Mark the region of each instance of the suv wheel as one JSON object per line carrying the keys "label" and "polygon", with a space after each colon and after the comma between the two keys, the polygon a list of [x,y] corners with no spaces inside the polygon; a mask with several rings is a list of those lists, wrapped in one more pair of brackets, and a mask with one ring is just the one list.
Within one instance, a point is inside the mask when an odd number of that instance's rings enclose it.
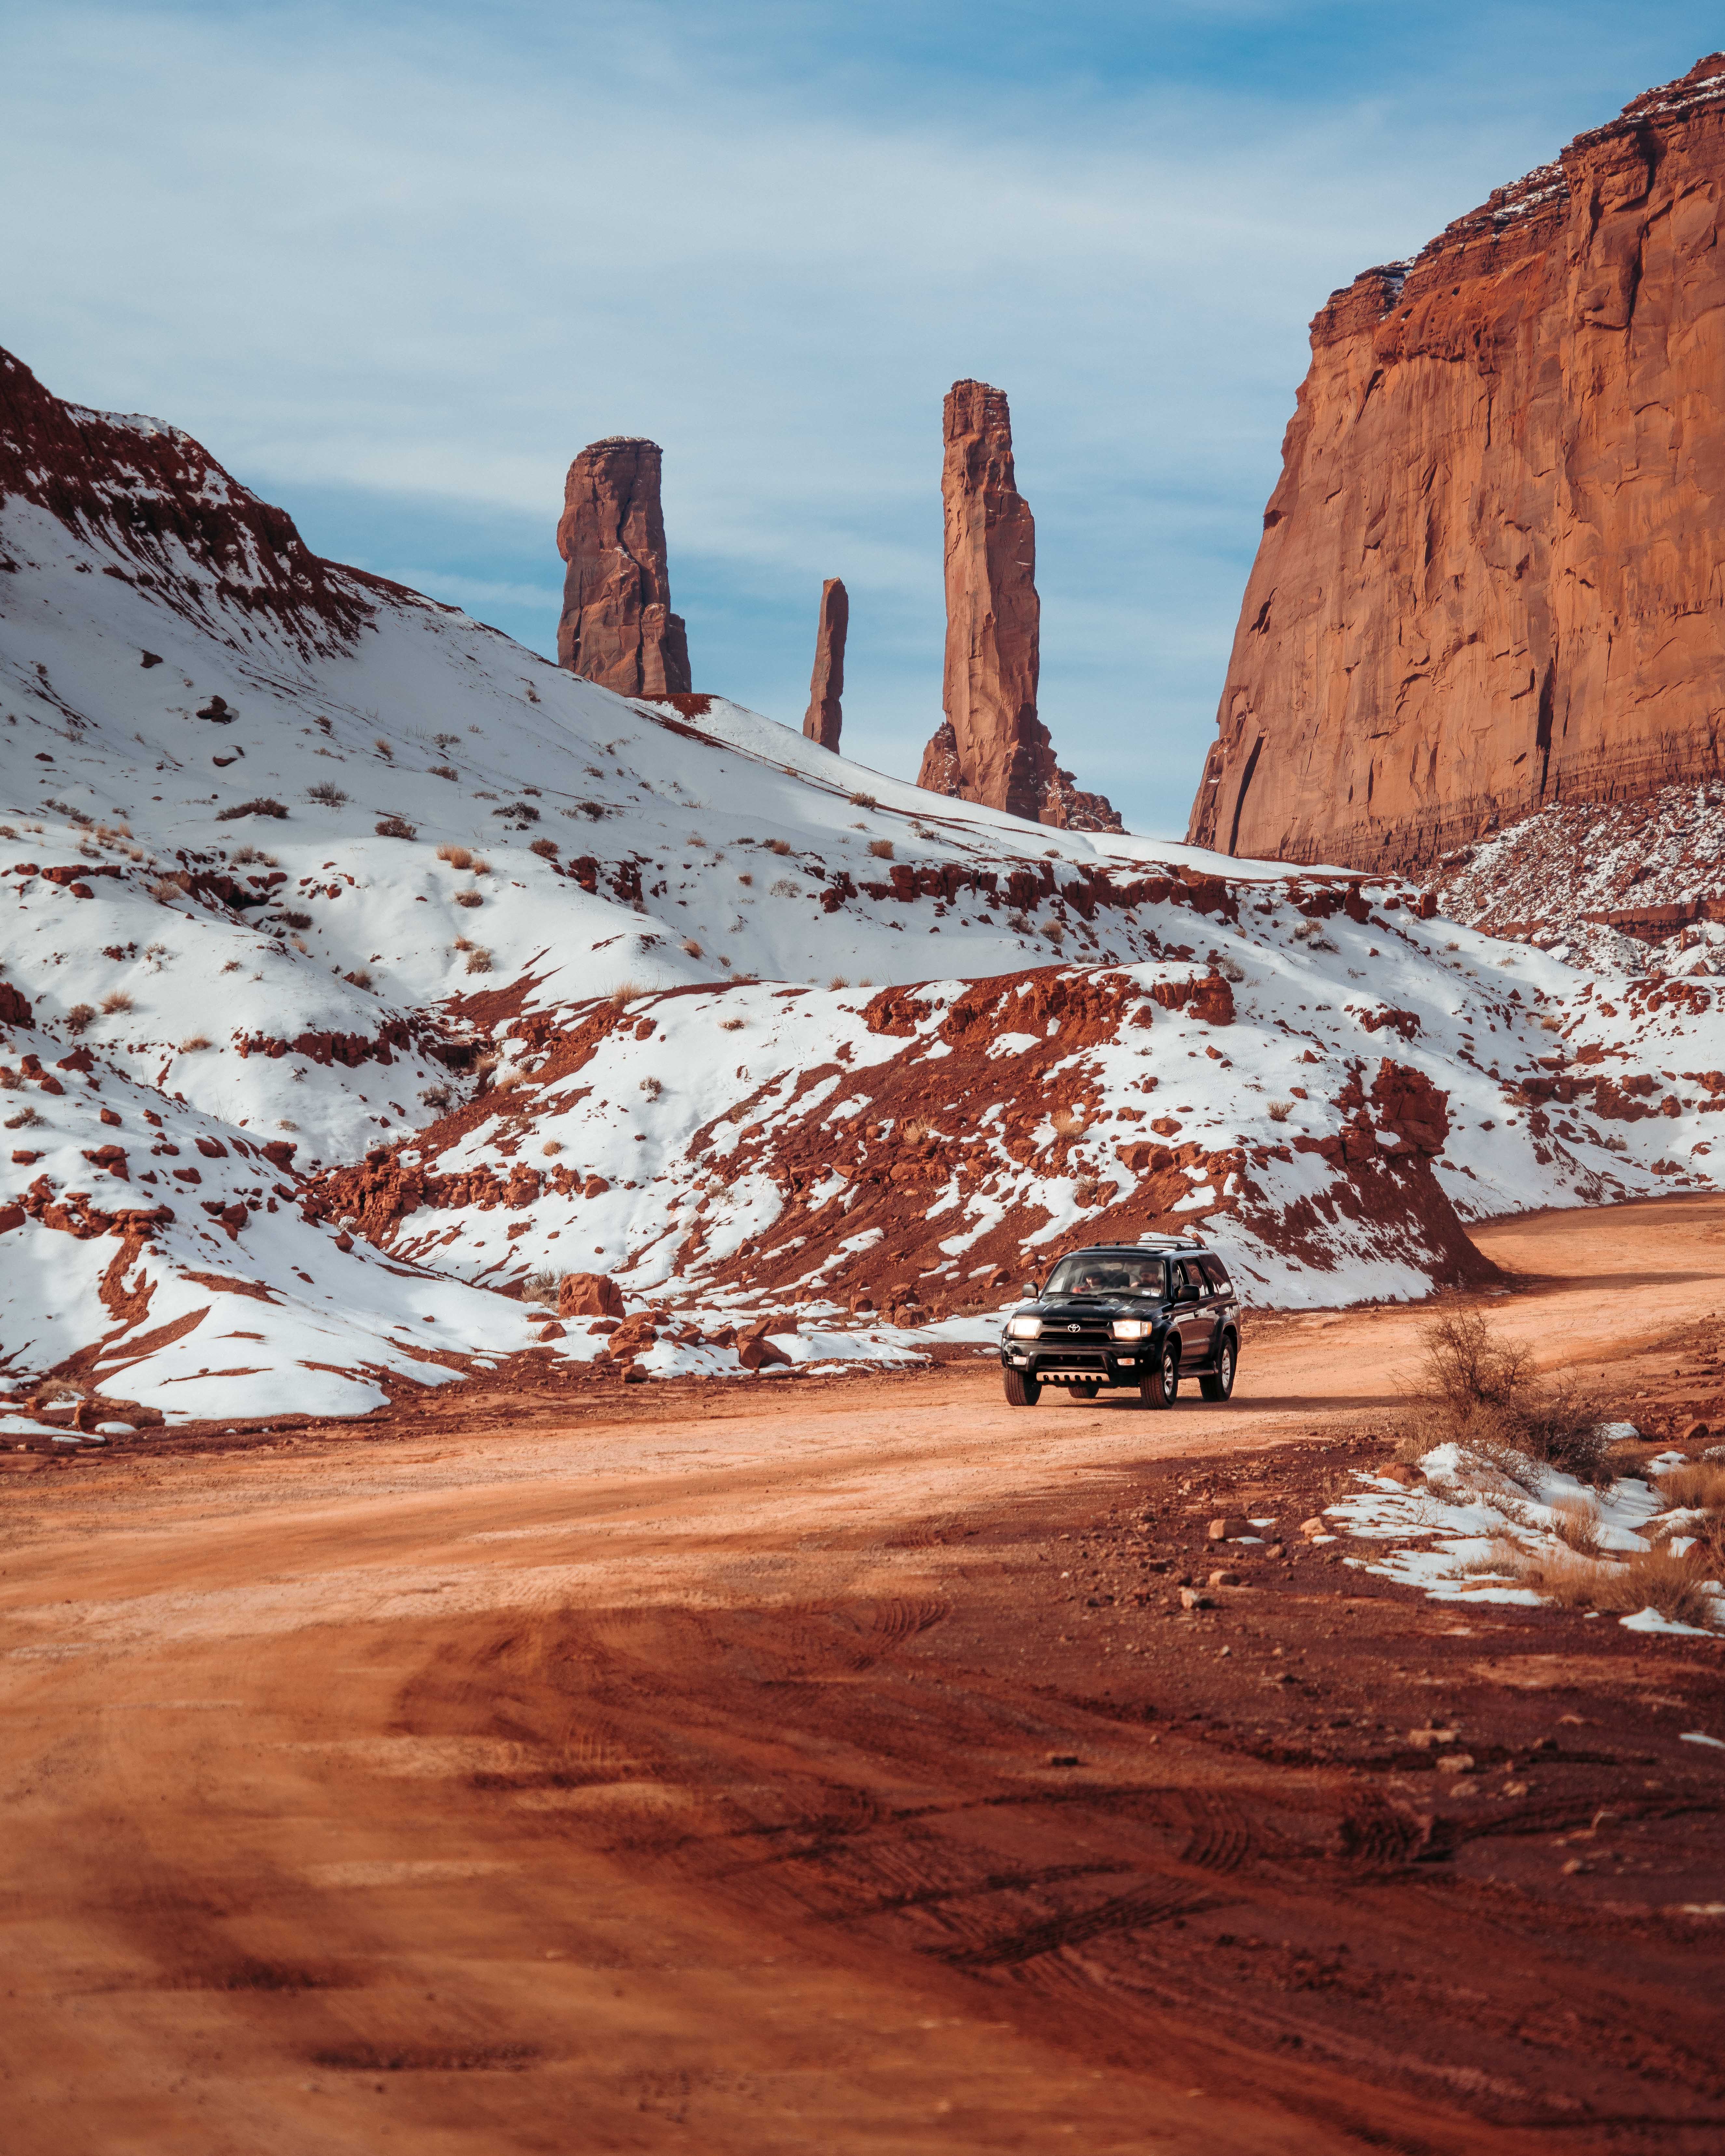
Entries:
{"label": "suv wheel", "polygon": [[1215,1403],[1225,1402],[1231,1395],[1235,1375],[1235,1343],[1231,1337],[1224,1338],[1217,1358],[1214,1373],[1200,1378],[1200,1389],[1204,1400]]}
{"label": "suv wheel", "polygon": [[1039,1380],[1029,1373],[1009,1368],[1003,1372],[1005,1399],[1013,1406],[1034,1406],[1038,1403],[1042,1388]]}
{"label": "suv wheel", "polygon": [[1178,1389],[1178,1358],[1177,1350],[1171,1343],[1163,1346],[1157,1364],[1142,1373],[1140,1382],[1141,1396],[1145,1404],[1153,1409],[1163,1409],[1174,1405]]}

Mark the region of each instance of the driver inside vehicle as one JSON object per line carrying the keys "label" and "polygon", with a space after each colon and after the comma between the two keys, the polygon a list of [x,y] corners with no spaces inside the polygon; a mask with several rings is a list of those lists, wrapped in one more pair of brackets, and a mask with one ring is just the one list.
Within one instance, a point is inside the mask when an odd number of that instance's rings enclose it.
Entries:
{"label": "driver inside vehicle", "polygon": [[1089,1260],[1068,1260],[1055,1268],[1047,1287],[1050,1294],[1161,1296],[1163,1282],[1163,1260],[1156,1257],[1137,1260],[1129,1258],[1106,1263]]}

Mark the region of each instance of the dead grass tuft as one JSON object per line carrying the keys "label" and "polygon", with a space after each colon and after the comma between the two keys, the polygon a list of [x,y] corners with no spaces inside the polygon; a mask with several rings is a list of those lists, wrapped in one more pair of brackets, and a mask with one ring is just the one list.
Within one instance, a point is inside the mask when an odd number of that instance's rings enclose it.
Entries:
{"label": "dead grass tuft", "polygon": [[64,1022],[65,1030],[75,1036],[82,1034],[94,1021],[98,1014],[95,1007],[86,1003],[80,1003],[72,1007],[66,1014]]}
{"label": "dead grass tuft", "polygon": [[1271,1121],[1279,1124],[1287,1122],[1292,1112],[1293,1106],[1291,1100],[1271,1100],[1267,1105],[1266,1111]]}
{"label": "dead grass tuft", "polygon": [[205,1051],[212,1048],[213,1043],[208,1037],[199,1034],[193,1034],[182,1040],[179,1044],[179,1053],[190,1054]]}
{"label": "dead grass tuft", "polygon": [[894,848],[892,841],[884,839],[876,839],[870,841],[868,850],[871,856],[883,860],[891,860],[894,856]]}
{"label": "dead grass tuft", "polygon": [[101,998],[100,1009],[105,1014],[112,1015],[131,1012],[135,1008],[133,998],[124,990],[110,991]]}
{"label": "dead grass tuft", "polygon": [[448,864],[459,871],[465,871],[470,868],[473,860],[472,851],[466,846],[447,842],[438,845],[435,858]]}

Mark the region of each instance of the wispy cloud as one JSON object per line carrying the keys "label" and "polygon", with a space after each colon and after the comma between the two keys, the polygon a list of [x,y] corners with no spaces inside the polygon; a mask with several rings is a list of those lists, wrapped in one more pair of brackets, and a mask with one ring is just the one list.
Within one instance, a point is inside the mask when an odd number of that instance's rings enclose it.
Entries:
{"label": "wispy cloud", "polygon": [[[13,28],[0,104],[0,171],[33,214],[8,219],[8,341],[56,388],[91,402],[161,411],[300,515],[311,542],[336,552],[315,509],[341,496],[351,552],[434,589],[546,644],[559,574],[550,542],[567,459],[597,434],[645,431],[664,443],[674,582],[702,680],[793,720],[801,709],[819,578],[845,574],[854,603],[848,726],[860,752],[906,767],[939,711],[939,403],[952,378],[978,373],[1012,393],[1022,483],[1038,515],[1049,721],[1085,783],[1117,787],[1143,824],[1178,824],[1204,747],[1236,603],[1317,305],[1361,265],[1406,250],[1560,141],[1576,120],[1470,73],[1311,83],[1310,33],[1355,33],[1382,11],[1260,4],[1106,7],[991,8],[993,42],[965,47],[974,8],[696,7],[92,7],[72,0]],[[1263,84],[1264,39],[1286,45],[1286,83]],[[1642,85],[1631,76],[1578,116],[1595,120]],[[1472,6],[1478,20],[1547,17]]]}

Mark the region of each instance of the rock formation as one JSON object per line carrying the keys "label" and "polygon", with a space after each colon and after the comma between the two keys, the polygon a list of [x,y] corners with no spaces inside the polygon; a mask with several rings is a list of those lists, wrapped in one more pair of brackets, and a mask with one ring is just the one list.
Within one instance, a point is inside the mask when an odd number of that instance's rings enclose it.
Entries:
{"label": "rock formation", "polygon": [[662,449],[650,440],[614,436],[590,444],[574,459],[566,480],[565,507],[557,532],[558,551],[567,567],[557,640],[558,664],[623,695],[658,699],[691,691],[691,680],[684,621],[670,609],[667,555],[660,496]]}
{"label": "rock formation", "polygon": [[842,580],[830,578],[823,584],[809,702],[802,728],[805,736],[827,748],[838,751],[841,734],[845,648],[848,629],[848,595]]}
{"label": "rock formation", "polygon": [[1366,270],[1322,310],[1236,634],[1212,751],[1189,821],[1192,840],[1238,854],[1413,869],[1553,800],[1641,798],[1667,783],[1719,773],[1725,711],[1725,54],[1713,54],[1448,228],[1411,262]]}
{"label": "rock formation", "polygon": [[1102,797],[1081,793],[1056,766],[1049,734],[1036,716],[1040,665],[1040,604],[1034,584],[1034,524],[1029,506],[1016,488],[1009,405],[1004,393],[977,381],[955,382],[945,401],[943,475],[947,627],[943,695],[945,721],[926,749],[917,783],[928,790],[987,803],[1032,820],[1079,829],[1121,829],[1120,819]]}

